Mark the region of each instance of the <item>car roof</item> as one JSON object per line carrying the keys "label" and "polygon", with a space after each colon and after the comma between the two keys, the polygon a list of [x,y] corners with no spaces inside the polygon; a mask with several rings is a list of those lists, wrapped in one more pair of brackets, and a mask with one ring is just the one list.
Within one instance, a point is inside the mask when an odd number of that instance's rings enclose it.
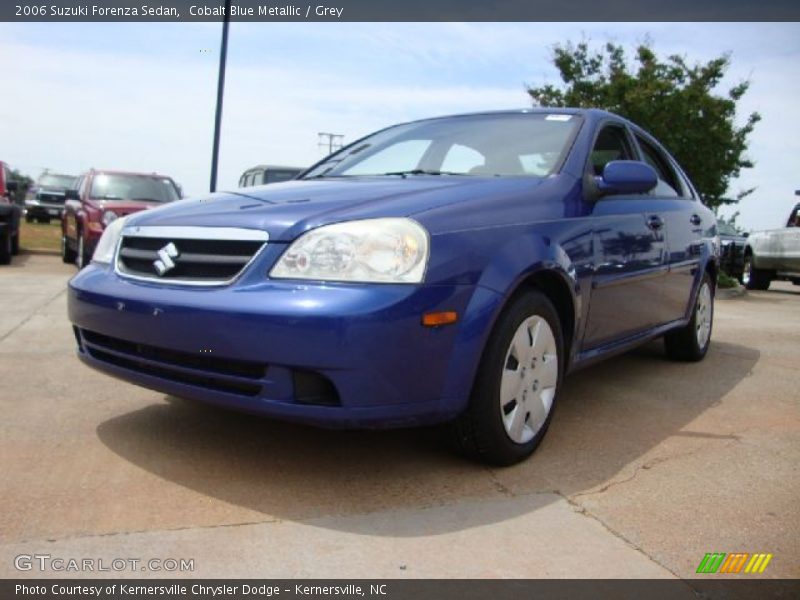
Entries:
{"label": "car roof", "polygon": [[109,169],[98,169],[92,168],[87,172],[93,174],[101,174],[130,175],[137,176],[158,177],[163,178],[172,179],[170,176],[161,174],[156,172],[138,172],[128,171]]}
{"label": "car roof", "polygon": [[259,170],[296,170],[300,171],[304,169],[301,167],[280,165],[266,164],[261,164],[247,169],[244,173]]}
{"label": "car roof", "polygon": [[437,119],[441,119],[467,117],[488,115],[537,114],[563,114],[590,117],[596,119],[610,117],[628,122],[627,119],[616,114],[605,110],[594,108],[554,107],[533,107],[529,108],[511,109],[471,112],[469,113],[459,113],[426,118],[415,120],[410,122],[418,122]]}

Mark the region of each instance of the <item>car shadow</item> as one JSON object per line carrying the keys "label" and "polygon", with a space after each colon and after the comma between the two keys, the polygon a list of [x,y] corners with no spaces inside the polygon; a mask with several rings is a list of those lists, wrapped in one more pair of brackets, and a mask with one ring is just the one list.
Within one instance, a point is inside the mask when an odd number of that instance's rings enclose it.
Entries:
{"label": "car shadow", "polygon": [[[414,520],[322,519],[315,525],[376,535],[415,536],[463,529],[504,520],[533,511],[553,501],[553,491],[569,496],[597,488],[671,436],[720,437],[687,427],[695,418],[716,404],[750,372],[761,357],[758,351],[743,345],[715,342],[703,363],[677,363],[666,360],[661,344],[656,342],[568,377],[548,435],[531,460],[507,469],[492,469],[463,459],[452,452],[440,428],[380,431],[331,431],[271,421],[172,398],[100,423],[96,431],[103,444],[123,459],[155,475],[209,497],[284,520],[295,520],[437,506],[501,493],[516,497],[515,501],[495,503],[490,511],[472,511],[469,516],[414,524]],[[515,482],[513,489],[503,483],[506,479]]]}

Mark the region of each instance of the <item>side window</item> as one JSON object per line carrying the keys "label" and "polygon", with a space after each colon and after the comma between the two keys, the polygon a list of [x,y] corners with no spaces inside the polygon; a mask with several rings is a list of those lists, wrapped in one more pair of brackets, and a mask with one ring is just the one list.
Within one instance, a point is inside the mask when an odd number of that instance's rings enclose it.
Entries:
{"label": "side window", "polygon": [[634,156],[624,129],[618,126],[605,126],[598,136],[591,153],[590,157],[590,161],[594,174],[598,176],[602,175],[603,170],[607,163],[616,160],[632,160]]}
{"label": "side window", "polygon": [[83,184],[85,177],[81,176],[75,181],[74,185],[74,189],[76,189],[80,195]]}
{"label": "side window", "polygon": [[663,197],[677,197],[681,195],[678,190],[682,189],[679,183],[676,175],[668,161],[655,147],[640,136],[636,135],[637,141],[642,151],[644,161],[654,169],[658,176],[658,183],[651,193],[656,196]]}

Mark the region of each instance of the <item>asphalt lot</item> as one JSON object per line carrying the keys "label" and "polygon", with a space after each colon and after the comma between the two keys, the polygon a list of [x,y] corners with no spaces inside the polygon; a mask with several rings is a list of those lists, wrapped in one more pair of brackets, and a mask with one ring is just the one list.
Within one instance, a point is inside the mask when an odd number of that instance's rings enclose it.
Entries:
{"label": "asphalt lot", "polygon": [[[18,572],[13,557],[24,553],[70,558],[194,559],[194,577],[691,577],[706,552],[769,552],[775,555],[762,577],[800,577],[800,287],[774,282],[772,289],[718,302],[712,349],[703,364],[680,364],[667,361],[658,342],[568,378],[548,436],[532,459],[510,469],[492,469],[453,456],[435,429],[380,432],[331,432],[273,422],[181,401],[110,379],[81,365],[74,356],[74,339],[66,318],[65,283],[75,270],[55,256],[22,255],[0,270],[0,507],[0,577],[43,576],[38,571]],[[100,574],[164,577],[164,572]]]}

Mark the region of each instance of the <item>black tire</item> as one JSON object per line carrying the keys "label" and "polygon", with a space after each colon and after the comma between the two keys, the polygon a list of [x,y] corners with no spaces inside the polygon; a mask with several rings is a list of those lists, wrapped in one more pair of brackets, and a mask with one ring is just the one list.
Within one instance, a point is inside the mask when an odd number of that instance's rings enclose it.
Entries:
{"label": "black tire", "polygon": [[13,255],[18,255],[20,251],[20,232],[18,228],[12,240],[12,249],[11,251]]}
{"label": "black tire", "polygon": [[8,231],[0,235],[0,265],[7,265],[11,262],[13,242],[11,233]]}
{"label": "black tire", "polygon": [[[706,272],[702,279],[692,311],[692,316],[688,324],[684,327],[667,333],[664,337],[666,353],[671,359],[683,361],[694,362],[702,360],[706,355],[711,342],[713,327],[715,287],[710,275]],[[699,326],[703,321],[703,314],[707,315],[708,321],[708,330],[704,342],[700,342]],[[708,296],[705,312],[702,308],[704,287],[707,286]]]}
{"label": "black tire", "polygon": [[748,290],[768,290],[773,274],[770,270],[759,269],[753,266],[753,258],[751,254],[745,257],[742,282]]}
{"label": "black tire", "polygon": [[61,245],[61,254],[63,263],[70,264],[74,264],[76,260],[77,255],[75,251],[69,247],[68,241],[66,235],[62,234]]}
{"label": "black tire", "polygon": [[[538,291],[528,291],[516,297],[506,308],[498,320],[489,338],[478,369],[467,409],[453,422],[453,433],[458,449],[468,457],[494,465],[505,466],[517,463],[528,457],[536,448],[544,437],[550,423],[561,386],[564,370],[564,359],[562,327],[556,311],[547,297]],[[557,360],[554,391],[549,410],[543,423],[530,439],[522,443],[513,440],[504,425],[503,414],[509,414],[501,404],[501,378],[509,367],[507,363],[514,336],[527,320],[536,317],[543,319],[549,327]],[[513,410],[526,409],[525,399],[519,405],[515,399]],[[515,368],[522,370],[521,376],[525,378],[525,369],[518,363]],[[525,425],[532,413],[523,413]],[[531,365],[531,374],[536,373],[535,368]],[[520,384],[517,394],[525,387]],[[532,391],[531,400],[536,401]],[[531,340],[531,349],[536,346]]]}
{"label": "black tire", "polygon": [[26,214],[25,217],[25,219],[27,223],[31,223],[34,221],[34,217],[32,215],[28,214]]}

